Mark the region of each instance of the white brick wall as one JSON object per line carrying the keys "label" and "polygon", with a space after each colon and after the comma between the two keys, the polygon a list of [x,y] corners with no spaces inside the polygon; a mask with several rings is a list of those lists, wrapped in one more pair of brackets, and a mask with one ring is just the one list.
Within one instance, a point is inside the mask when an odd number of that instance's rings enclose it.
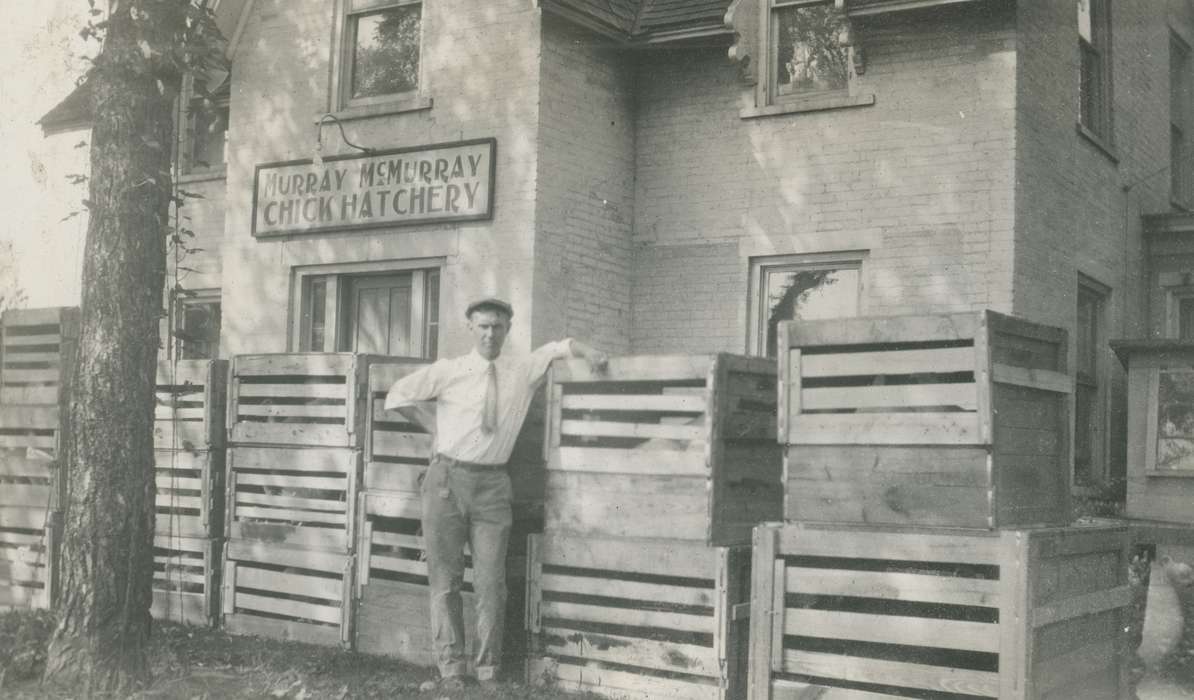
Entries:
{"label": "white brick wall", "polygon": [[[785,252],[850,250],[858,245],[836,242],[865,232],[873,244],[864,267],[863,313],[886,314],[992,308],[1010,311],[1012,300],[1014,18],[1008,10],[986,15],[946,11],[930,21],[921,13],[894,15],[857,28],[869,61],[858,88],[875,94],[875,106],[742,120],[739,105],[754,98],[720,50],[648,54],[640,64],[637,188],[635,240],[647,250],[636,256],[634,350],[740,350],[744,347],[747,286],[744,248]],[[676,274],[668,266],[691,263],[702,239],[718,259],[699,274]],[[695,320],[674,336],[654,332],[669,317]],[[714,314],[688,302],[708,295],[712,289]],[[812,247],[788,243],[795,237],[820,241]],[[660,276],[669,280],[667,290],[660,289]]]}
{"label": "white brick wall", "polygon": [[634,115],[633,68],[629,58],[599,43],[595,38],[550,18],[544,21],[542,58],[540,63],[539,158],[536,198],[535,335],[537,342],[566,334],[586,339],[620,354],[629,350],[631,239],[634,216]]}
{"label": "white brick wall", "polygon": [[[256,164],[312,156],[315,118],[328,111],[333,4],[324,0],[259,0],[247,24],[237,55],[232,89],[227,214],[224,243],[223,354],[286,351],[292,299],[291,268],[324,263],[444,258],[442,282],[440,354],[452,355],[470,346],[459,316],[467,299],[489,292],[504,295],[517,307],[519,320],[530,317],[537,157],[539,16],[533,5],[522,0],[441,0],[424,4],[424,89],[434,102],[432,109],[345,121],[348,138],[356,143],[382,149],[486,137],[497,138],[497,180],[493,221],[419,226],[254,241],[250,233],[252,180]],[[509,339],[513,347],[530,346],[531,323],[516,323]],[[347,152],[333,126],[323,128],[325,150]]]}

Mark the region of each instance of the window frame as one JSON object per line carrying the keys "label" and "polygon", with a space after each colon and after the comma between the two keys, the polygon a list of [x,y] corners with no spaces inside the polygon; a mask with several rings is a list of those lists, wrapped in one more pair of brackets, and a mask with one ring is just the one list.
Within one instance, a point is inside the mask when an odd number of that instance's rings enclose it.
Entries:
{"label": "window frame", "polygon": [[[1107,350],[1107,324],[1108,312],[1111,301],[1111,288],[1094,279],[1080,273],[1076,288],[1074,334],[1074,377],[1075,383],[1072,432],[1074,459],[1071,474],[1071,486],[1078,490],[1094,488],[1106,483],[1109,477],[1109,384]],[[1093,390],[1092,409],[1089,426],[1091,435],[1089,482],[1079,481],[1078,458],[1079,421],[1078,398],[1079,390],[1084,387]],[[1093,366],[1089,374],[1082,370],[1079,325],[1083,296],[1095,302],[1094,317],[1095,326],[1092,335]]]}
{"label": "window frame", "polygon": [[[1082,37],[1081,14],[1078,21],[1078,65],[1079,71],[1078,94],[1078,126],[1081,133],[1102,148],[1110,151],[1115,146],[1114,127],[1112,59],[1112,25],[1110,0],[1084,0],[1088,3],[1090,19],[1090,39]],[[1089,53],[1096,57],[1099,70],[1097,78],[1100,100],[1088,116],[1085,86],[1087,81],[1085,56]],[[1108,154],[1114,157],[1113,151]]]}
{"label": "window frame", "polygon": [[[217,359],[220,355],[220,337],[222,333],[222,294],[220,288],[206,288],[194,290],[175,291],[170,306],[169,331],[169,357],[176,360],[187,359]],[[221,333],[216,337],[213,352],[207,357],[184,357],[185,342],[182,336],[182,327],[186,317],[186,306],[200,306],[214,304],[220,307]]]}
{"label": "window frame", "polygon": [[[292,268],[288,349],[292,352],[338,352],[342,342],[344,323],[340,316],[345,301],[341,293],[348,277],[412,273],[411,325],[413,346],[419,347],[422,355],[433,359],[438,352],[442,313],[444,259],[440,258],[424,258],[410,260],[304,266]],[[309,291],[313,282],[322,279],[328,283],[324,301],[324,344],[322,348],[312,348],[310,342],[312,317],[309,301]],[[431,310],[427,296],[427,278],[430,274],[436,277],[438,286],[435,296],[440,302],[437,308]]]}
{"label": "window frame", "polygon": [[[194,78],[192,74],[187,74],[184,79],[184,84],[179,99],[182,106],[179,112],[178,147],[178,172],[181,180],[209,179],[225,177],[227,172],[231,98],[228,79],[209,97],[196,95],[194,89]],[[220,163],[199,164],[195,157],[197,117],[202,111],[213,110],[225,113]],[[205,107],[201,104],[206,100],[212,103],[210,107]]]}
{"label": "window frame", "polygon": [[[431,104],[426,92],[425,46],[427,33],[427,0],[336,0],[333,28],[333,57],[329,84],[331,108],[340,118],[377,113],[381,114],[429,108]],[[352,99],[351,91],[354,63],[355,35],[353,30],[355,17],[404,6],[420,6],[419,49],[419,58],[415,89],[403,92]]]}
{"label": "window frame", "polygon": [[1194,284],[1183,284],[1179,285],[1164,286],[1165,300],[1165,311],[1164,326],[1165,337],[1173,339],[1181,339],[1181,302],[1187,300],[1194,300]]}
{"label": "window frame", "polygon": [[766,357],[766,320],[764,316],[769,307],[764,301],[768,276],[774,272],[794,269],[815,270],[831,270],[854,269],[859,271],[855,316],[863,315],[865,302],[865,265],[868,251],[858,250],[848,251],[754,256],[749,259],[746,337],[745,350],[748,355]]}
{"label": "window frame", "polygon": [[[1170,89],[1169,112],[1170,136],[1170,201],[1175,208],[1188,211],[1194,204],[1194,159],[1190,158],[1193,152],[1190,141],[1194,134],[1194,67],[1194,54],[1189,43],[1179,34],[1170,27],[1169,34],[1169,85]],[[1175,56],[1180,53],[1182,58],[1180,62],[1181,72],[1175,76]],[[1175,131],[1179,134],[1180,138],[1175,138]]]}
{"label": "window frame", "polygon": [[773,20],[776,12],[793,7],[826,5],[834,8],[845,16],[845,6],[843,0],[761,0],[758,29],[761,46],[758,52],[763,58],[755,68],[756,100],[755,109],[744,109],[740,115],[744,118],[857,106],[874,105],[874,95],[859,93],[856,79],[861,70],[857,64],[858,56],[855,45],[847,44],[849,69],[846,86],[842,89],[812,93],[795,93],[780,95],[773,74],[777,71],[778,51],[778,23]]}

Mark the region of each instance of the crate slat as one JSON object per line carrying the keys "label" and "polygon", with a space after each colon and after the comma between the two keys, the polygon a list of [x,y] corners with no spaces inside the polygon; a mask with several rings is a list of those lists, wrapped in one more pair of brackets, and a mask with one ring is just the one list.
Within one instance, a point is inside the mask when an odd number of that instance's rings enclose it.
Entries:
{"label": "crate slat", "polygon": [[716,652],[710,647],[622,636],[618,635],[545,626],[541,634],[544,651],[551,655],[582,659],[591,662],[602,662],[649,668],[664,671],[703,675],[713,677],[721,675]]}
{"label": "crate slat", "polygon": [[789,573],[786,579],[786,592],[792,594],[815,595],[844,595],[877,599],[924,602],[971,606],[994,606],[998,599],[998,584],[988,579],[954,577],[926,574],[874,571],[841,570],[800,566],[788,568]]}
{"label": "crate slat", "polygon": [[313,624],[294,620],[283,620],[260,617],[249,614],[225,614],[223,621],[223,628],[231,634],[263,637],[287,641],[294,641],[325,646],[338,646],[342,643],[340,630],[333,626]]}
{"label": "crate slat", "polygon": [[898,375],[932,373],[957,373],[973,371],[973,349],[965,347],[946,347],[932,349],[838,352],[807,354],[802,356],[799,376],[810,378],[880,375]]}
{"label": "crate slat", "polygon": [[871,642],[912,646],[934,646],[971,651],[998,653],[1000,640],[993,633],[995,629],[991,624],[949,620],[940,620],[892,615],[884,616],[883,625],[877,625],[875,615],[835,611],[792,609],[785,613],[784,634],[814,636],[843,640],[863,640]]}
{"label": "crate slat", "polygon": [[687,587],[637,581],[606,579],[593,577],[548,573],[541,574],[541,587],[546,590],[565,591],[573,594],[600,596],[691,606],[712,607],[716,604],[716,594],[712,588]]}
{"label": "crate slat", "polygon": [[[339,601],[342,591],[342,582],[336,579],[302,575],[290,572],[278,572],[254,568],[247,566],[240,566],[237,570],[237,585],[242,588],[259,589],[332,601]],[[338,622],[338,611],[336,618],[329,621]]]}
{"label": "crate slat", "polygon": [[634,673],[613,669],[574,665],[547,658],[533,658],[528,663],[528,676],[533,679],[549,678],[561,689],[593,693],[607,697],[640,700],[654,700],[658,698],[666,698],[680,700],[723,700],[723,690],[714,684],[700,682],[701,676],[693,676],[693,681]]}
{"label": "crate slat", "polygon": [[924,384],[920,385],[896,385],[861,387],[840,387],[805,389],[801,391],[801,403],[804,411],[848,409],[861,409],[956,406],[960,411],[974,412],[978,406],[974,384]]}
{"label": "crate slat", "polygon": [[901,662],[897,662],[804,651],[789,651],[784,652],[783,672],[875,685],[898,686],[940,692],[961,693],[970,695],[997,697],[999,692],[998,673]]}
{"label": "crate slat", "polygon": [[979,422],[976,414],[961,412],[927,412],[921,413],[809,414],[790,419],[787,438],[795,444],[828,445],[870,444],[875,445],[914,445],[923,444],[966,445],[979,443]]}
{"label": "crate slat", "polygon": [[704,476],[707,471],[704,443],[689,442],[674,447],[669,445],[667,449],[642,449],[630,450],[595,447],[561,447],[554,451],[549,462],[549,469],[567,472],[583,472],[619,474],[649,473],[653,474],[682,476],[699,475]]}

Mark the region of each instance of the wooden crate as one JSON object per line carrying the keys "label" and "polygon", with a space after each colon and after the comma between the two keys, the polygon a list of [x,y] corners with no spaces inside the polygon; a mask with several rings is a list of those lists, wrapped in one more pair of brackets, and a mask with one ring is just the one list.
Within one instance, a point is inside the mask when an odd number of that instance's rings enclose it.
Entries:
{"label": "wooden crate", "polygon": [[548,532],[600,537],[647,537],[724,544],[747,543],[754,523],[779,517],[782,502],[781,451],[775,443],[776,367],[770,360],[721,354],[697,356],[642,356],[611,359],[607,373],[594,374],[582,360],[557,360],[551,370],[544,529]]}
{"label": "wooden crate", "polygon": [[781,360],[779,440],[785,444],[785,520],[995,528],[1069,523],[1070,427],[1072,380],[1066,373],[1066,332],[990,312],[961,314],[791,322],[780,325]]}
{"label": "wooden crate", "polygon": [[70,361],[77,347],[79,332],[79,312],[77,308],[59,307],[55,308],[7,310],[0,317],[0,353],[4,367],[0,371],[0,404],[43,405],[58,405],[62,397],[62,387],[69,383]]}
{"label": "wooden crate", "polygon": [[55,461],[58,436],[58,408],[50,406],[0,406],[0,609],[16,607],[49,607],[54,591],[56,539],[61,486]]}
{"label": "wooden crate", "polygon": [[343,448],[294,448],[233,445],[227,452],[226,536],[231,539],[326,550],[347,554],[352,552],[355,503],[362,451]]}
{"label": "wooden crate", "polygon": [[267,541],[229,540],[225,547],[222,576],[222,626],[231,634],[258,636],[333,646],[348,646],[351,641],[353,556],[349,553],[299,547]]}
{"label": "wooden crate", "polygon": [[365,444],[369,367],[380,364],[395,364],[407,366],[421,361],[416,359],[351,353],[292,353],[286,354],[240,355],[232,359],[227,420],[230,442],[243,445],[262,444],[363,448]]}
{"label": "wooden crate", "polygon": [[531,538],[527,623],[534,651],[528,658],[528,682],[554,683],[563,688],[622,698],[676,698],[714,700],[743,697],[745,689],[750,585],[750,547],[716,547],[674,541],[594,539],[551,534]]}
{"label": "wooden crate", "polygon": [[154,560],[152,616],[158,620],[167,620],[199,626],[213,626],[217,619],[222,540],[195,538],[156,534],[154,541]]}
{"label": "wooden crate", "polygon": [[418,494],[420,480],[428,465],[432,454],[432,436],[397,412],[384,410],[385,397],[391,385],[399,379],[426,365],[424,361],[412,360],[407,362],[387,364],[374,364],[369,367],[368,376],[369,403],[367,413],[367,438],[365,453],[364,488],[367,490]]}
{"label": "wooden crate", "polygon": [[225,415],[228,363],[224,360],[160,360],[157,367],[155,396],[156,400],[154,431],[154,449],[196,451],[222,449],[225,443]]}
{"label": "wooden crate", "polygon": [[1125,615],[1131,600],[1127,577],[1131,543],[1127,526],[1114,524],[1004,531],[879,529],[872,527],[792,524],[760,526],[755,532],[750,652],[750,699],[757,700],[815,697],[945,697],[1030,699],[1073,698],[1116,700],[1127,696]]}
{"label": "wooden crate", "polygon": [[[396,657],[415,664],[430,666],[436,663],[432,652],[426,557],[421,525],[421,503],[418,495],[372,492],[362,492],[360,496],[357,556],[355,649],[362,652]],[[525,609],[526,553],[527,534],[541,528],[541,522],[525,511],[516,510],[507,559],[508,596],[505,653],[508,658],[516,657],[522,648],[521,633]],[[463,608],[468,639],[475,638],[475,599],[472,592],[472,570],[466,545],[466,566],[464,574]]]}
{"label": "wooden crate", "polygon": [[155,532],[161,535],[188,538],[211,539],[223,537],[224,527],[224,454],[223,450],[203,451],[160,450],[154,450],[155,466]]}

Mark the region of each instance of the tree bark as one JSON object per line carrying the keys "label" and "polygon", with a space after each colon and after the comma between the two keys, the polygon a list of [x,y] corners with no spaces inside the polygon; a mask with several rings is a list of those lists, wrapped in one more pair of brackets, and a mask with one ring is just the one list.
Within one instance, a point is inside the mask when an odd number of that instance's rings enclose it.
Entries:
{"label": "tree bark", "polygon": [[111,3],[103,48],[89,79],[94,81],[94,118],[90,150],[89,219],[83,269],[80,343],[61,446],[61,477],[66,479],[58,621],[50,643],[44,681],[84,693],[124,696],[150,679],[147,650],[151,619],[154,511],[153,451],[154,377],[158,349],[171,192],[171,146],[173,135],[173,102],[180,84],[179,73],[156,59],[184,30],[188,0],[128,0]]}

